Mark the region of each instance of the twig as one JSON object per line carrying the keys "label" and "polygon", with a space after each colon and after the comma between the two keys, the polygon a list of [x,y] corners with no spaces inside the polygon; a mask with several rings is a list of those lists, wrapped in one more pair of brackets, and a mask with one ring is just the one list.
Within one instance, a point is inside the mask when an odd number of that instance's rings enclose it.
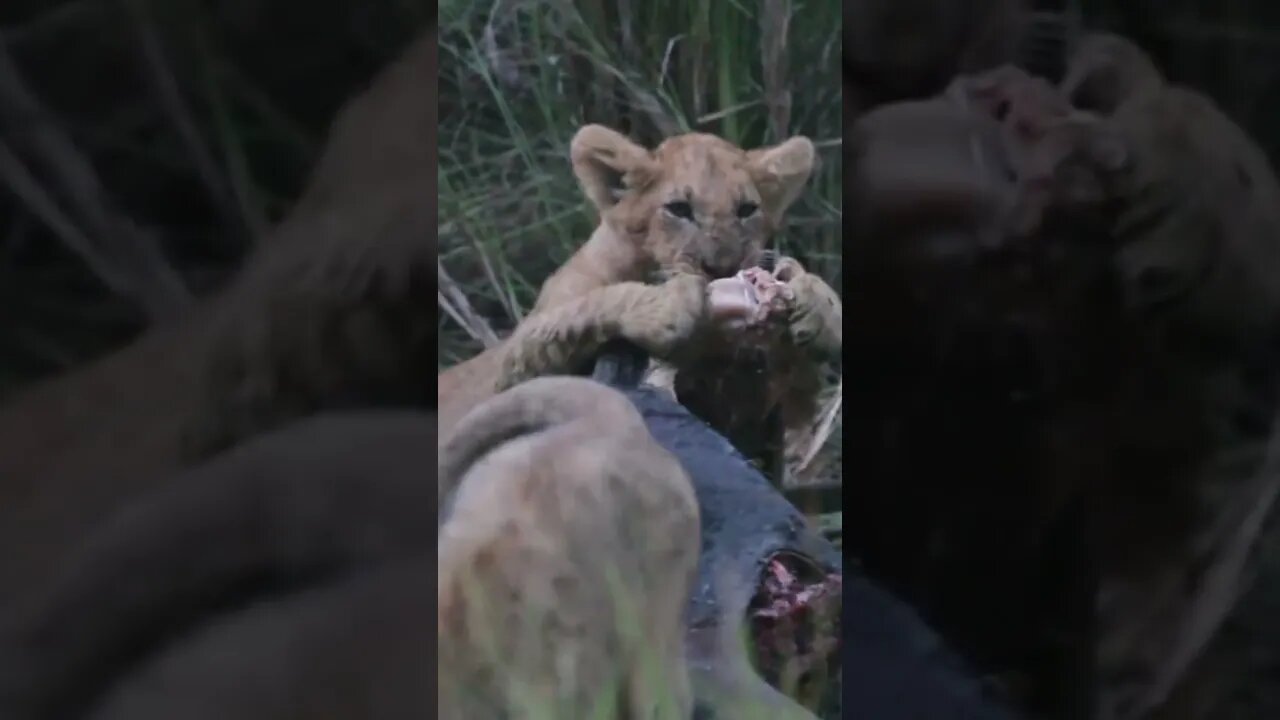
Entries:
{"label": "twig", "polygon": [[797,467],[796,474],[800,475],[807,469],[831,435],[836,419],[839,415],[842,405],[842,393],[843,379],[841,378],[836,388],[834,397],[830,399],[822,414],[821,418],[813,435],[808,449]]}
{"label": "twig", "polygon": [[[153,321],[164,321],[181,314],[192,304],[191,295],[176,272],[164,258],[157,244],[128,218],[113,210],[91,164],[53,123],[46,121],[51,115],[30,91],[0,38],[0,107],[10,125],[19,117],[30,123],[25,129],[33,153],[60,185],[70,210],[84,227],[83,238],[101,262],[93,269],[100,272],[104,266],[112,267],[109,284],[137,303]],[[66,240],[68,235],[59,232],[59,237]]]}
{"label": "twig", "polygon": [[443,292],[438,289],[438,304],[445,312],[448,315],[471,336],[475,339],[475,333],[473,333],[467,321],[462,315],[445,296]]}
{"label": "twig", "polygon": [[499,280],[488,252],[480,241],[472,234],[464,231],[453,223],[447,221],[438,226],[437,238],[445,238],[457,234],[465,236],[466,240],[476,252],[481,260],[482,268],[498,299],[511,320],[517,324],[524,318],[513,292],[506,291]]}
{"label": "twig", "polygon": [[448,314],[473,338],[479,341],[487,348],[496,346],[501,341],[486,320],[474,311],[466,297],[457,284],[447,273],[442,263],[438,259],[438,301],[440,306]]}

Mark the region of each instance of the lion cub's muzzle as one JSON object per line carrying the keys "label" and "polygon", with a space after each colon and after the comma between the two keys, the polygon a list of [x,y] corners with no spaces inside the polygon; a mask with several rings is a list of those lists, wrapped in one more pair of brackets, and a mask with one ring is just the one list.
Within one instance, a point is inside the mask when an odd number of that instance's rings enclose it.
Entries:
{"label": "lion cub's muzzle", "polygon": [[760,267],[766,270],[770,268],[764,266],[765,257],[770,254],[763,251],[750,251],[746,252],[732,251],[699,252],[694,250],[684,256],[684,261],[712,280],[730,278],[742,271],[756,267]]}

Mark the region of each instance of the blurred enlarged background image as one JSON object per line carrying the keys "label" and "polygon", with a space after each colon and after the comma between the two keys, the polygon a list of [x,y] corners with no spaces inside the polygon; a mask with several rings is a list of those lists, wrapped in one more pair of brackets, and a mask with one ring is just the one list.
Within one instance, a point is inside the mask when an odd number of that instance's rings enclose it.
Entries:
{"label": "blurred enlarged background image", "polygon": [[0,399],[35,380],[63,373],[124,344],[154,322],[179,316],[192,302],[223,286],[245,256],[292,207],[318,157],[335,112],[406,47],[433,10],[421,2],[312,2],[303,16],[293,2],[221,1],[8,0],[0,4],[0,176],[4,188],[0,200]]}
{"label": "blurred enlarged background image", "polygon": [[[184,351],[204,328],[151,344],[131,342],[223,290],[256,249],[269,248],[318,164],[334,114],[408,46],[435,8],[417,0],[288,2],[278,0],[5,0],[0,8],[0,399],[10,403],[0,475],[19,500],[0,510],[2,543],[0,597],[0,607],[60,564],[84,526],[103,519],[144,475],[175,461],[174,427],[185,407],[223,407],[182,396],[189,386]],[[700,129],[750,148],[802,133],[816,143],[820,162],[779,237],[780,249],[843,290],[842,250],[866,238],[842,236],[843,124],[839,70],[849,6],[883,11],[861,28],[870,55],[879,39],[905,67],[972,28],[948,13],[985,3],[938,0],[823,1],[449,0],[439,6],[439,183],[440,296],[438,369],[472,356],[526,317],[540,283],[588,237],[597,219],[570,172],[568,141],[586,122],[608,125],[649,146],[674,133]],[[1280,6],[1270,0],[1079,0],[1086,27],[1120,32],[1149,52],[1168,78],[1207,94],[1264,149],[1273,165],[1280,156]],[[1273,520],[1254,550],[1257,581],[1214,641],[1230,660],[1218,698],[1199,718],[1280,718],[1280,535]],[[934,526],[965,516],[960,502],[976,495],[960,470],[1002,460],[1025,423],[992,429],[959,409],[959,424],[976,442],[949,446],[926,434],[900,454],[934,461],[940,472],[920,474],[950,492],[933,516],[921,513],[922,497],[909,497],[900,516],[867,517],[891,526],[899,517]],[[395,222],[359,212],[383,199],[389,186],[420,199],[416,175],[395,177],[384,187],[358,172],[320,190],[324,202],[302,209],[320,232],[287,238],[298,248],[356,248]],[[975,553],[969,566],[941,562],[953,585],[971,594],[979,621],[1017,636],[1019,618],[1001,611],[1002,601],[1019,600],[971,572],[1016,584],[1011,568]],[[870,486],[885,416],[865,421],[849,489]],[[823,431],[822,480],[842,476],[841,413]],[[276,286],[269,283],[248,303],[225,302],[252,336]],[[1165,434],[1127,469],[1149,471],[1181,448]],[[855,373],[854,410],[872,406],[882,374]],[[264,368],[293,380],[306,372],[306,348]],[[1158,476],[1138,504],[1158,517],[1168,476]],[[1156,436],[1168,414],[1153,402],[1133,425]],[[57,376],[68,377],[65,395],[22,395]],[[378,140],[376,124],[352,132],[358,156]],[[261,337],[295,325],[289,303]],[[923,44],[897,43],[892,28],[917,28]],[[1189,562],[1190,590],[1214,589]],[[1002,535],[991,546],[1016,556],[1023,548]],[[426,380],[397,387],[397,401],[430,385]],[[279,403],[285,421],[313,408]],[[823,406],[841,412],[839,380]],[[402,353],[412,379],[425,357]],[[93,363],[129,347],[125,364]],[[284,286],[301,275],[286,270],[267,278]],[[369,225],[330,223],[329,218],[371,217]],[[103,380],[84,393],[78,371]],[[921,574],[925,601],[940,584]],[[1093,447],[1082,442],[1063,451],[1070,459]],[[431,303],[414,297],[414,318]],[[340,406],[348,396],[337,393],[322,400]],[[1195,362],[1216,363],[1212,347]],[[1248,434],[1254,417],[1236,416]],[[991,535],[979,516],[976,535]],[[935,402],[921,416],[941,415]]]}

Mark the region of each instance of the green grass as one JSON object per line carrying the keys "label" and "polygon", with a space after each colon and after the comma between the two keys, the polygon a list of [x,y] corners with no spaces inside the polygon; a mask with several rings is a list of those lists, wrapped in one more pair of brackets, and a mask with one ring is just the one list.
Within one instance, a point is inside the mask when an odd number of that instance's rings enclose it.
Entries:
{"label": "green grass", "polygon": [[[447,0],[440,4],[440,128],[439,184],[441,261],[477,312],[501,335],[521,318],[544,278],[588,237],[596,221],[571,174],[567,146],[574,132],[585,123],[603,123],[652,146],[670,133],[694,130],[713,132],[747,148],[772,143],[794,134],[806,134],[818,144],[820,159],[808,192],[793,208],[777,244],[840,288],[841,158],[840,3],[730,0],[709,3],[596,0]],[[481,346],[442,313],[438,362],[441,368],[474,354]]]}

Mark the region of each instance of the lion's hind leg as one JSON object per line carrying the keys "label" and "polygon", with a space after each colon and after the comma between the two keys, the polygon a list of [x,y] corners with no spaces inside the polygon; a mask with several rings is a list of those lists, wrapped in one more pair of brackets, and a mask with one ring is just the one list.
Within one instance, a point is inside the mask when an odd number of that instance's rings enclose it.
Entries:
{"label": "lion's hind leg", "polygon": [[603,708],[609,717],[689,717],[690,701],[682,647],[682,611],[690,591],[699,553],[698,510],[690,481],[676,460],[654,443],[637,411],[616,391],[584,378],[550,377],[529,381],[477,407],[441,445],[441,482],[456,488],[450,514],[440,531],[438,591],[441,718],[465,718],[512,712],[511,718],[547,711],[546,717],[586,717]]}

